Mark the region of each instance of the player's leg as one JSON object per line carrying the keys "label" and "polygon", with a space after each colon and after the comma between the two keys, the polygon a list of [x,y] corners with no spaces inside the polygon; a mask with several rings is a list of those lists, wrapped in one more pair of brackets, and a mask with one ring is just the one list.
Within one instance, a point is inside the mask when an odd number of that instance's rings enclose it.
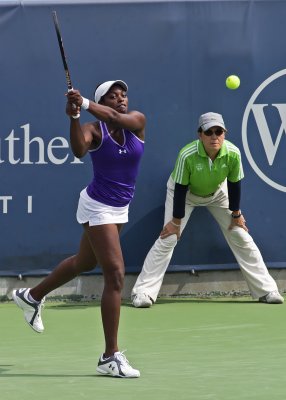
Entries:
{"label": "player's leg", "polygon": [[94,253],[87,237],[86,233],[83,233],[78,254],[70,257],[64,260],[42,281],[38,285],[31,289],[29,288],[22,288],[13,291],[12,295],[15,302],[24,312],[24,316],[26,321],[35,331],[39,333],[43,332],[44,328],[41,317],[41,309],[44,302],[44,297],[53,290],[68,282],[81,273],[91,270],[96,266],[97,262]]}
{"label": "player's leg", "polygon": [[[134,307],[150,307],[156,300],[162,284],[164,276],[170,262],[175,247],[177,243],[177,235],[172,235],[164,239],[160,237],[157,239],[145,258],[143,266],[141,271],[132,290],[131,296]],[[174,183],[173,181],[169,180],[167,186],[167,192],[165,206],[165,210],[164,225],[172,219],[173,213]],[[185,227],[194,208],[188,201],[188,194],[187,196],[185,210],[185,216],[181,222],[181,235]]]}
{"label": "player's leg", "polygon": [[230,230],[229,229],[231,221],[231,213],[228,207],[228,197],[221,194],[212,205],[207,207],[218,223],[223,233],[225,238],[233,253],[240,267],[242,273],[248,285],[250,291],[253,298],[262,298],[272,293],[277,293],[276,298],[273,302],[283,302],[283,298],[279,295],[276,283],[269,273],[259,250],[250,234],[240,227],[236,227]]}
{"label": "player's leg", "polygon": [[102,268],[104,279],[104,289],[102,295],[101,304],[102,318],[106,344],[105,354],[108,356],[118,351],[117,336],[119,322],[121,298],[121,293],[123,288],[124,278],[124,265],[119,236],[119,230],[116,224],[104,224],[106,225],[93,226],[84,228],[88,237],[99,264]]}
{"label": "player's leg", "polygon": [[91,245],[93,249],[99,264],[102,268],[104,277],[104,289],[102,294],[101,305],[102,320],[106,346],[105,351],[100,358],[98,364],[97,371],[105,375],[109,375],[118,377],[133,378],[140,376],[140,372],[131,367],[124,354],[119,351],[118,346],[118,331],[120,314],[121,296],[124,280],[124,274],[125,270],[119,237],[120,225],[110,224],[104,224],[106,225],[86,227],[86,231]]}
{"label": "player's leg", "polygon": [[46,295],[52,291],[70,281],[80,274],[80,273],[89,271],[95,268],[97,261],[87,236],[86,232],[84,232],[81,239],[79,250],[77,254],[63,260],[46,278],[35,287],[30,290],[30,294],[35,300],[39,301]]}

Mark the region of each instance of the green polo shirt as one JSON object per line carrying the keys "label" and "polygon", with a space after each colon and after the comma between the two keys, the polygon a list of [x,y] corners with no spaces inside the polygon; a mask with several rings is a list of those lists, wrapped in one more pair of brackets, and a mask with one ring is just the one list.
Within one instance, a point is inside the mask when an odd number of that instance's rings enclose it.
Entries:
{"label": "green polo shirt", "polygon": [[203,144],[199,139],[188,144],[180,151],[173,171],[171,175],[175,182],[184,185],[188,185],[191,192],[196,195],[201,196],[206,196],[216,191],[221,183],[227,178],[230,182],[236,182],[240,180],[244,177],[241,161],[241,157],[239,149],[229,141],[225,140],[217,156],[214,161],[211,160],[205,151]]}

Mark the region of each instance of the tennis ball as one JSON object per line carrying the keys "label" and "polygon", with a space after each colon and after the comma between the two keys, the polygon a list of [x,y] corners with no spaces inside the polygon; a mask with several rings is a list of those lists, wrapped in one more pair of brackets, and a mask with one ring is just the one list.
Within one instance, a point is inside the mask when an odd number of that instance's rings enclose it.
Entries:
{"label": "tennis ball", "polygon": [[226,82],[226,87],[229,89],[233,90],[237,89],[240,85],[240,78],[238,76],[234,75],[231,75],[227,77]]}

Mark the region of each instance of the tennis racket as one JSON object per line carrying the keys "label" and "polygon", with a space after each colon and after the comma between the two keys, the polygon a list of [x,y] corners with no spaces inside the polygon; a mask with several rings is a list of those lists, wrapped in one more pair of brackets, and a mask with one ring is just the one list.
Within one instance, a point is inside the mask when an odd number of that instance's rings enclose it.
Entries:
{"label": "tennis racket", "polygon": [[[64,68],[68,90],[70,92],[73,88],[72,84],[69,70],[63,44],[59,23],[56,11],[52,12],[54,24],[57,36],[58,43]],[[73,108],[77,108],[75,104],[72,104]]]}
{"label": "tennis racket", "polygon": [[59,46],[62,60],[65,72],[66,80],[68,88],[68,90],[72,90],[73,89],[71,79],[66,57],[63,45],[63,42],[60,30],[60,28],[58,20],[56,11],[54,11],[52,12],[53,16],[53,19],[56,32]]}

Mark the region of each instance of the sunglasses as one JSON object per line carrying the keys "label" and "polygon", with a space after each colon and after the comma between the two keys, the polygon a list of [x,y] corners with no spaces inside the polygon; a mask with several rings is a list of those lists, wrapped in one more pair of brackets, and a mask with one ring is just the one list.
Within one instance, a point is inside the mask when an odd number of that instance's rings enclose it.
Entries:
{"label": "sunglasses", "polygon": [[209,137],[213,135],[214,133],[216,136],[220,136],[225,132],[223,128],[217,128],[216,130],[212,130],[211,128],[205,131],[204,132],[205,135]]}

